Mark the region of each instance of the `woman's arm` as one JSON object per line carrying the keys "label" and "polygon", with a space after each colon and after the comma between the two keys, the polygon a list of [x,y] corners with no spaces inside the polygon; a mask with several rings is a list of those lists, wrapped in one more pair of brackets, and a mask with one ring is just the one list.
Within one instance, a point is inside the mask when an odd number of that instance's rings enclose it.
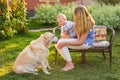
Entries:
{"label": "woman's arm", "polygon": [[66,43],[67,46],[79,46],[83,44],[86,39],[88,35],[88,32],[87,32],[83,34],[79,37],[78,37],[77,41],[71,42]]}
{"label": "woman's arm", "polygon": [[60,49],[65,46],[79,46],[83,44],[86,39],[88,35],[88,32],[85,33],[80,36],[82,37],[78,37],[77,41],[67,42],[61,42],[56,46]]}
{"label": "woman's arm", "polygon": [[80,38],[78,35],[78,38],[76,42],[68,42],[67,44],[67,42],[64,44],[62,45],[69,46],[79,46],[83,44],[87,37],[90,30],[93,26],[93,24],[92,26],[90,21],[88,21],[88,26],[90,26],[90,27],[87,32],[81,35]]}

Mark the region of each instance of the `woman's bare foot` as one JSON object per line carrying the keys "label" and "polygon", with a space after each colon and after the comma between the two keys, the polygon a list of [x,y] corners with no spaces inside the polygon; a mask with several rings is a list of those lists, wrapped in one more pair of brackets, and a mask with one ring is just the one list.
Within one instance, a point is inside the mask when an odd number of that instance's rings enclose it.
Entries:
{"label": "woman's bare foot", "polygon": [[68,71],[74,69],[74,64],[71,62],[67,62],[67,63],[64,68],[63,67],[61,71]]}

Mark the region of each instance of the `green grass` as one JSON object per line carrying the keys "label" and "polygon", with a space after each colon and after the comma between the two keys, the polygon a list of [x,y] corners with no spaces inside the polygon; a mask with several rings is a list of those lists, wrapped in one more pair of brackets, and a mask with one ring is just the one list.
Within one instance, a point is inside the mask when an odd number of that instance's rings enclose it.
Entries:
{"label": "green grass", "polygon": [[120,32],[118,31],[117,30],[116,34],[113,47],[113,63],[111,69],[109,66],[109,56],[106,52],[106,55],[107,59],[105,60],[101,54],[97,53],[89,53],[86,55],[87,65],[86,67],[81,66],[81,54],[79,53],[71,53],[73,61],[73,62],[75,65],[75,69],[72,70],[68,72],[61,72],[60,69],[65,66],[65,62],[60,56],[57,64],[53,64],[54,60],[53,53],[54,55],[54,48],[52,44],[50,47],[50,54],[48,58],[50,64],[52,68],[52,70],[48,70],[53,74],[49,75],[45,75],[42,70],[39,71],[39,75],[25,74],[15,74],[12,69],[13,69],[13,64],[17,56],[30,42],[31,41],[35,39],[40,36],[40,35],[45,32],[38,32],[28,33],[20,35],[16,35],[12,38],[9,40],[4,41],[0,41],[0,80],[120,80],[120,44],[119,39],[120,41]]}
{"label": "green grass", "polygon": [[41,24],[36,21],[36,19],[32,18],[34,19],[30,19],[29,17],[28,22],[28,28],[31,29],[35,29],[48,28],[52,28],[58,26],[55,24]]}

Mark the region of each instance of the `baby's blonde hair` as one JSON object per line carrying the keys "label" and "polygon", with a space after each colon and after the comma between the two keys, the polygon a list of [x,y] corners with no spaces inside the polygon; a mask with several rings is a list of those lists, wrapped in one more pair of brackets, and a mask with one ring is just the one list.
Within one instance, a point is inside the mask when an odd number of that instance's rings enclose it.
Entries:
{"label": "baby's blonde hair", "polygon": [[57,15],[57,19],[58,19],[62,18],[67,20],[66,16],[64,16],[66,15],[61,13]]}

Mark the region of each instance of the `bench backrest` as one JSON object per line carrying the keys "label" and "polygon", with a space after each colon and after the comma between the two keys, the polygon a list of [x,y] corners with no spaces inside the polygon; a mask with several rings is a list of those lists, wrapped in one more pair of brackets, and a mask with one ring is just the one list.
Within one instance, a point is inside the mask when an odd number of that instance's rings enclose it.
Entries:
{"label": "bench backrest", "polygon": [[94,28],[95,35],[94,36],[95,39],[94,40],[95,42],[102,41],[106,40],[106,39],[108,35],[109,32],[110,38],[109,36],[108,40],[110,44],[109,48],[110,47],[111,47],[112,44],[114,39],[115,34],[115,30],[113,28],[106,26],[95,25]]}
{"label": "bench backrest", "polygon": [[[107,35],[108,31],[110,36],[108,40],[109,41],[110,45],[109,47],[111,47],[112,44],[114,39],[115,34],[115,30],[111,27],[98,25],[95,25],[94,28],[95,33],[94,37],[96,38],[96,41],[105,40],[106,40],[106,38],[108,34]],[[57,28],[56,26],[53,30],[53,33],[56,35],[58,29],[59,29],[61,28],[57,26]]]}

